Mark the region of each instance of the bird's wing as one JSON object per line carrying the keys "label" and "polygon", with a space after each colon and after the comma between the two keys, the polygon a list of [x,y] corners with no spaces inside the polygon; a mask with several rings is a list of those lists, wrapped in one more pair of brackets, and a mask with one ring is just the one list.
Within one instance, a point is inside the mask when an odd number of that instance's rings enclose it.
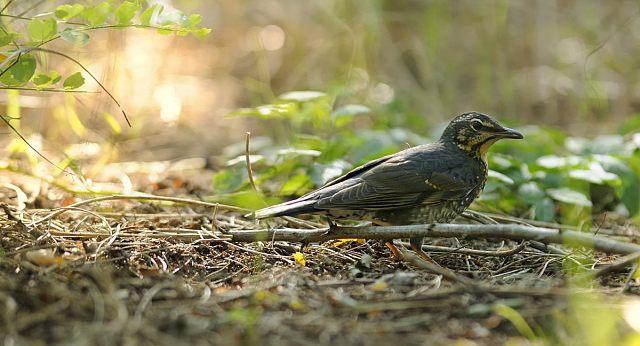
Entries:
{"label": "bird's wing", "polygon": [[315,208],[322,209],[386,210],[412,206],[424,203],[435,204],[447,200],[462,198],[472,190],[475,186],[459,178],[471,172],[465,166],[469,161],[452,159],[446,151],[435,150],[426,152],[416,151],[391,157],[362,172],[341,180],[336,184],[317,191]]}

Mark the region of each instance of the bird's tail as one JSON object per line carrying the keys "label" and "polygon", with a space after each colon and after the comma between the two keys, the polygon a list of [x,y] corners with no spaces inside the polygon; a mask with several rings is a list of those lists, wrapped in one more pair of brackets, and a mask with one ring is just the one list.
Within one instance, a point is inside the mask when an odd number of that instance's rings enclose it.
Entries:
{"label": "bird's tail", "polygon": [[272,206],[258,210],[247,216],[252,216],[256,219],[261,219],[269,217],[284,216],[293,215],[308,212],[314,209],[312,206],[317,202],[314,200],[294,200],[288,202]]}

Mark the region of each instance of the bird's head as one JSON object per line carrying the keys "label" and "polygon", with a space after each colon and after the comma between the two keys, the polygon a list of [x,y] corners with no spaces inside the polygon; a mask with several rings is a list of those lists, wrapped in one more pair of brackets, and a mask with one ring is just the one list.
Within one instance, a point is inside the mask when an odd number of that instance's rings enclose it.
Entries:
{"label": "bird's head", "polygon": [[497,141],[505,138],[518,139],[522,139],[523,135],[519,132],[513,129],[503,126],[490,116],[476,112],[468,112],[458,116],[451,121],[441,136],[441,141],[452,142],[458,146],[459,148],[473,156],[480,157],[484,157],[489,147]]}

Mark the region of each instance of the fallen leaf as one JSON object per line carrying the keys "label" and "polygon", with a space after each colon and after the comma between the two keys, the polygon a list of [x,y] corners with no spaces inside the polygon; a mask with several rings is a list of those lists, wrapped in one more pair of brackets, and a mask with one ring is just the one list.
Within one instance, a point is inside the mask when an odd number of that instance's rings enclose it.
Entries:
{"label": "fallen leaf", "polygon": [[40,249],[38,250],[34,250],[27,252],[25,256],[28,261],[38,266],[49,266],[58,265],[64,262],[63,257],[56,255],[54,250],[50,249]]}
{"label": "fallen leaf", "polygon": [[295,252],[293,255],[295,262],[303,266],[306,266],[306,260],[303,253],[299,252]]}

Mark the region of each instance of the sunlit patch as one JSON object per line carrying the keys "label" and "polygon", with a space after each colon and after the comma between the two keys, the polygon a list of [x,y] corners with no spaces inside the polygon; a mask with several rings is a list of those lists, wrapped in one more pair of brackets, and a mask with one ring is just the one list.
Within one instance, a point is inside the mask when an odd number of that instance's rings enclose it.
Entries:
{"label": "sunlit patch", "polygon": [[275,51],[280,49],[283,47],[285,40],[285,33],[282,28],[276,25],[268,25],[260,30],[259,34],[259,38],[262,45],[265,50],[270,51]]}
{"label": "sunlit patch", "polygon": [[174,123],[179,120],[182,109],[182,99],[178,96],[177,91],[173,85],[167,84],[163,84],[155,88],[154,96],[160,108],[160,117],[163,122],[168,123]]}
{"label": "sunlit patch", "polygon": [[388,85],[384,83],[379,83],[371,90],[370,95],[371,99],[381,104],[388,104],[393,100],[395,96],[395,92],[393,88]]}
{"label": "sunlit patch", "polygon": [[625,320],[631,328],[632,328],[640,333],[640,299],[629,300],[624,306],[623,309],[623,315]]}

